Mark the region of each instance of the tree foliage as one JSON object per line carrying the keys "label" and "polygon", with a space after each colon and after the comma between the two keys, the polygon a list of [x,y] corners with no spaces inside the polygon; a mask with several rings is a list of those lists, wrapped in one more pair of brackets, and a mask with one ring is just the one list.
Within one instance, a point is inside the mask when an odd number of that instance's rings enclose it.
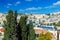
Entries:
{"label": "tree foliage", "polygon": [[[18,28],[18,35],[19,33],[18,37],[22,40],[26,40],[26,36],[27,38],[26,33],[27,33],[26,28],[26,19],[28,19],[24,16],[21,16],[18,26],[19,30]],[[21,36],[21,37],[20,38],[20,36]]]}
{"label": "tree foliage", "polygon": [[[25,15],[23,16],[21,16],[18,27],[19,29],[18,30],[19,32],[17,33],[21,35],[18,35],[21,40],[35,40],[35,32],[34,31],[32,22],[31,21],[28,25],[27,22],[27,18],[29,18]],[[21,36],[21,37],[20,38],[20,36]]]}
{"label": "tree foliage", "polygon": [[34,31],[32,22],[30,20],[30,23],[28,25],[28,40],[35,40],[35,31]]}
{"label": "tree foliage", "polygon": [[50,33],[48,32],[45,34],[41,33],[39,37],[38,36],[37,40],[52,40],[52,37]]}
{"label": "tree foliage", "polygon": [[20,17],[20,20],[17,24],[17,18],[18,14],[17,16],[17,11],[13,12],[12,10],[9,10],[8,15],[6,17],[6,21],[4,21],[4,26],[5,24],[4,28],[5,26],[4,36],[3,40],[35,40],[35,32],[34,31],[32,22],[31,21],[28,25],[27,23],[27,20],[28,16],[26,15],[24,15]]}
{"label": "tree foliage", "polygon": [[4,21],[5,27],[4,37],[3,40],[17,40],[18,38],[17,39],[16,27],[15,19],[17,16],[14,18],[15,15],[14,15],[12,10],[9,10],[8,15],[6,17],[6,21]]}

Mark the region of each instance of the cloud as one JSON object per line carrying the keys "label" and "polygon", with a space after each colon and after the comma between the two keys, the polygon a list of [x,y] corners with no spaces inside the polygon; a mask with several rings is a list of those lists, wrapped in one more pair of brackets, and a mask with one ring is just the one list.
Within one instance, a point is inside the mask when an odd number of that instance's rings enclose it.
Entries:
{"label": "cloud", "polygon": [[20,4],[20,1],[17,1],[16,4]]}
{"label": "cloud", "polygon": [[14,4],[9,3],[6,5],[4,5],[5,8],[9,8]]}
{"label": "cloud", "polygon": [[58,1],[49,6],[43,8],[54,8],[58,5],[60,5],[60,1]]}
{"label": "cloud", "polygon": [[10,6],[8,5],[4,5],[5,8],[10,8]]}
{"label": "cloud", "polygon": [[29,8],[26,8],[26,10],[38,10],[43,8],[40,7],[33,7]]}
{"label": "cloud", "polygon": [[34,0],[26,0],[24,1],[29,1],[29,2]]}
{"label": "cloud", "polygon": [[57,3],[53,3],[53,5],[60,5],[60,1],[55,2]]}
{"label": "cloud", "polygon": [[46,6],[48,7],[43,7],[46,8],[54,8],[56,6]]}
{"label": "cloud", "polygon": [[[36,10],[41,10],[43,8],[41,7],[30,7],[32,8],[20,9],[19,12],[26,12]],[[30,12],[33,13],[35,12]],[[36,13],[37,13],[37,12],[36,11]]]}
{"label": "cloud", "polygon": [[36,13],[40,13],[38,12],[31,12],[29,13],[34,13],[35,14]]}
{"label": "cloud", "polygon": [[19,11],[23,12],[25,10],[21,9]]}
{"label": "cloud", "polygon": [[8,6],[11,6],[13,4],[8,3]]}
{"label": "cloud", "polygon": [[16,6],[22,2],[18,1],[15,3],[15,7]]}
{"label": "cloud", "polygon": [[6,8],[10,8],[8,5]]}

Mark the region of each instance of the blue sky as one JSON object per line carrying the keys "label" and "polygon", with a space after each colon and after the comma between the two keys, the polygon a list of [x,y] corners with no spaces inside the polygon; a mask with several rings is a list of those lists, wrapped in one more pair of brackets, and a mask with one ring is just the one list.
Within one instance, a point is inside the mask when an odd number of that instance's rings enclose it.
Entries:
{"label": "blue sky", "polygon": [[11,9],[12,10],[16,10],[20,13],[45,13],[58,12],[60,11],[60,0],[0,0],[0,12],[6,12]]}

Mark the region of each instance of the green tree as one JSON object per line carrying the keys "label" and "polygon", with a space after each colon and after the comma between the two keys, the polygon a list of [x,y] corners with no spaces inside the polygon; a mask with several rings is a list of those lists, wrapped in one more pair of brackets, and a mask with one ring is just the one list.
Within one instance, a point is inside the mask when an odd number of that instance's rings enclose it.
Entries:
{"label": "green tree", "polygon": [[52,40],[52,37],[50,33],[48,32],[45,34],[41,33],[39,37],[38,36],[37,40]]}
{"label": "green tree", "polygon": [[[18,24],[17,21],[17,12],[16,10],[14,14],[12,10],[9,10],[8,15],[6,17],[6,21],[4,21],[4,26],[5,24],[4,28],[5,26],[4,36],[3,40],[34,40],[35,38],[35,32],[34,31],[32,22],[31,21],[28,25],[27,23],[27,20],[28,16],[24,15],[20,17],[20,20]],[[33,33],[32,34],[32,32],[33,32]]]}
{"label": "green tree", "polygon": [[52,36],[48,31],[45,35],[45,39],[48,40],[52,40]]}
{"label": "green tree", "polygon": [[28,31],[28,40],[35,40],[35,32],[33,28],[33,24],[30,20],[30,22],[27,27]]}
{"label": "green tree", "polygon": [[45,38],[43,37],[45,37],[43,33],[44,32],[40,33],[39,38],[38,36],[37,40],[45,40]]}
{"label": "green tree", "polygon": [[[28,29],[26,27],[27,16],[21,16],[20,21],[19,21],[19,25],[18,24],[19,32],[18,33],[19,35],[21,35],[19,36],[22,40],[28,40],[26,39],[28,37],[26,36],[27,35],[27,32],[26,29]],[[20,33],[19,33],[20,32]],[[21,36],[21,37],[20,36]]]}
{"label": "green tree", "polygon": [[[27,22],[27,18],[29,18],[25,15],[23,16],[21,16],[18,26],[19,30],[18,28],[19,33],[18,31],[19,36],[18,34],[19,38],[19,39],[24,40],[35,40],[35,32],[34,31],[32,22],[31,21],[28,25]],[[20,36],[21,36],[21,37],[20,38]]]}
{"label": "green tree", "polygon": [[11,10],[9,10],[8,15],[6,17],[6,21],[4,21],[5,27],[4,37],[3,40],[18,40],[16,30],[16,24],[14,20],[16,20],[14,18],[13,11]]}
{"label": "green tree", "polygon": [[15,11],[14,16],[14,20],[16,25],[17,23],[17,15],[18,17],[17,11]]}

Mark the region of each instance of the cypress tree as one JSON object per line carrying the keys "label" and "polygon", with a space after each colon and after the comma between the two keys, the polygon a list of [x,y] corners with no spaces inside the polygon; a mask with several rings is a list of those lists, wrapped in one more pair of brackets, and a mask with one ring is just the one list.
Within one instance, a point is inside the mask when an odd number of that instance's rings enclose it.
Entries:
{"label": "cypress tree", "polygon": [[28,39],[29,40],[35,40],[35,32],[33,28],[33,24],[30,20],[30,22],[27,27],[28,28],[27,32],[28,30],[28,37],[27,35]]}
{"label": "cypress tree", "polygon": [[28,40],[26,38],[28,37],[26,36],[27,34],[26,28],[27,30],[26,25],[27,16],[21,16],[19,24],[20,29],[21,27],[20,32],[21,36],[21,40]]}
{"label": "cypress tree", "polygon": [[9,10],[8,15],[6,17],[6,21],[4,21],[5,27],[4,37],[3,40],[17,40],[18,38],[17,37],[16,28],[16,24],[14,20],[15,20],[13,15],[13,11],[11,10]]}
{"label": "cypress tree", "polygon": [[9,10],[8,15],[6,17],[6,21],[4,21],[5,27],[4,36],[3,40],[35,40],[35,32],[34,31],[32,22],[30,22],[27,26],[26,22],[27,24],[27,19],[28,17],[24,15],[25,16],[21,16],[19,23],[17,23],[17,11],[15,11],[14,15],[12,10]]}
{"label": "cypress tree", "polygon": [[[27,16],[21,16],[20,21],[19,21],[19,26],[18,25],[20,31],[19,31],[19,34],[18,34],[20,38],[19,39],[21,39],[21,40],[35,40],[35,32],[33,28],[33,23],[30,21],[30,23],[29,24],[27,24],[27,19],[28,17]],[[19,34],[20,34],[20,35]]]}
{"label": "cypress tree", "polygon": [[15,11],[14,15],[14,19],[16,26],[17,24],[17,15],[18,17],[17,11]]}

